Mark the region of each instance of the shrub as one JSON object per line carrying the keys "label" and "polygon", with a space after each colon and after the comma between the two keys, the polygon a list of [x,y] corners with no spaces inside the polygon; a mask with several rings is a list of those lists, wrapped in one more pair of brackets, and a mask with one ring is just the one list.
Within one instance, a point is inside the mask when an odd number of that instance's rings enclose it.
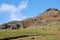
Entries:
{"label": "shrub", "polygon": [[51,10],[53,10],[60,11],[58,9],[54,8],[50,8],[46,10],[47,12]]}

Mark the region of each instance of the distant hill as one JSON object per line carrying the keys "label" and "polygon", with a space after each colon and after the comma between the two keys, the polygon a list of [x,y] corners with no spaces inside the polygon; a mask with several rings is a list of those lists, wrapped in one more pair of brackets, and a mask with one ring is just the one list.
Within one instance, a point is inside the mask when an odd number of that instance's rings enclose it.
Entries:
{"label": "distant hill", "polygon": [[59,10],[55,8],[50,8],[46,10],[42,13],[41,13],[35,17],[31,18],[28,18],[24,20],[18,21],[13,21],[6,23],[5,23],[1,25],[0,24],[0,29],[13,29],[26,28],[32,26],[42,25],[40,26],[47,25],[51,25],[56,24],[54,25],[60,24],[60,10]]}

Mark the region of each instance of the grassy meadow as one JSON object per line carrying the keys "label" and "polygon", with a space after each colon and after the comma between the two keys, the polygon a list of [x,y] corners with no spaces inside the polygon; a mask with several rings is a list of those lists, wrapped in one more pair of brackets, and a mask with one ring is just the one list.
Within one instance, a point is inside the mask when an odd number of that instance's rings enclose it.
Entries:
{"label": "grassy meadow", "polygon": [[[24,36],[25,35],[27,37],[24,37],[13,39],[9,39],[12,40],[60,40],[60,25],[51,25],[53,26],[49,25],[51,26],[35,26],[27,28],[21,29],[0,29],[0,39],[2,39],[12,37]],[[27,35],[28,35],[29,36],[27,36]]]}

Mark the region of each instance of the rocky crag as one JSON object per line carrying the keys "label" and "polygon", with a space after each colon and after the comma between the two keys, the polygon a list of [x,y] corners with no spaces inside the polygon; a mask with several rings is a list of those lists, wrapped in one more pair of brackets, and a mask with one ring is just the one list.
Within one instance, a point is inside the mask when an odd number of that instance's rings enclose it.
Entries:
{"label": "rocky crag", "polygon": [[57,24],[55,25],[60,24],[60,10],[59,10],[55,8],[50,8],[46,10],[42,13],[41,13],[35,17],[31,18],[29,18],[19,21],[13,21],[6,23],[5,23],[1,25],[0,24],[0,29],[16,29],[25,28],[33,26],[42,25],[50,25]]}

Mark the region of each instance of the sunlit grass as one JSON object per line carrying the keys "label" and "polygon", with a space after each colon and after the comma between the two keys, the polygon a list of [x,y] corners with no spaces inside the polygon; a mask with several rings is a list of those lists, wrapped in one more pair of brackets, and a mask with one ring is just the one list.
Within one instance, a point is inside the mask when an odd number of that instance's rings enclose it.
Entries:
{"label": "sunlit grass", "polygon": [[[0,28],[0,39],[11,37],[13,37],[25,35],[30,35],[28,36],[33,35],[42,35],[40,36],[47,35],[51,35],[60,34],[60,25],[53,25],[51,26],[35,26],[23,29],[5,29],[7,30],[2,29],[2,31]],[[43,36],[43,38],[44,38],[44,37]],[[46,38],[47,38],[47,37],[46,36]]]}

